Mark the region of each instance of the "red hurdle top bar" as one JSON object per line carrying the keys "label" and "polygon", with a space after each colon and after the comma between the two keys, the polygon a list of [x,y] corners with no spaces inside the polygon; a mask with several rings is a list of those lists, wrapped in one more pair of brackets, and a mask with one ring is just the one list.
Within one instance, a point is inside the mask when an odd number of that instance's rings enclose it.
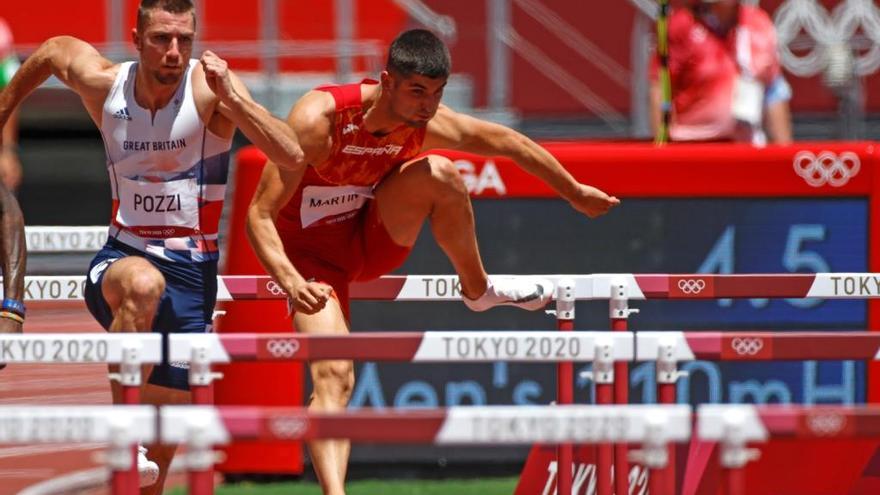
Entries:
{"label": "red hurdle top bar", "polygon": [[661,346],[673,345],[675,361],[707,360],[722,361],[818,360],[880,360],[880,334],[863,331],[848,331],[820,332],[810,331],[760,332],[727,331],[651,332],[642,331],[636,334],[636,359],[643,361],[657,360]]}
{"label": "red hurdle top bar", "polygon": [[559,362],[564,361],[589,362],[595,359],[597,346],[609,347],[613,359],[623,361],[633,359],[633,335],[629,333],[587,332],[523,331],[505,332],[463,331],[388,332],[342,335],[306,335],[297,333],[245,334],[174,334],[170,336],[169,357],[171,361],[189,361],[196,346],[204,348],[209,361],[216,363],[235,361],[296,361],[322,359],[347,359],[415,362]]}
{"label": "red hurdle top bar", "polygon": [[780,405],[760,406],[741,404],[739,405],[702,405],[697,408],[698,422],[698,437],[708,441],[723,441],[727,435],[734,434],[738,440],[747,442],[764,441],[772,438],[827,439],[851,439],[880,438],[880,406],[814,406]]}
{"label": "red hurdle top bar", "polygon": [[[571,279],[575,284],[575,300],[610,300],[613,284],[626,284],[628,298],[633,300],[654,299],[771,298],[802,298],[807,297],[857,299],[880,298],[880,273],[833,273],[798,274],[613,274],[569,275],[541,275],[557,282],[562,278]],[[453,275],[397,275],[383,277],[374,281],[354,283],[351,290],[352,299],[383,301],[462,301],[458,277]],[[279,285],[267,276],[250,276],[219,276],[217,297],[219,301],[283,299],[287,297]],[[25,300],[32,301],[82,300],[85,276],[27,276],[25,283]]]}
{"label": "red hurdle top bar", "polygon": [[[635,405],[613,406],[557,405],[553,406],[457,406],[444,409],[403,410],[356,409],[335,413],[317,413],[298,408],[231,406],[174,406],[161,408],[161,428],[163,442],[186,443],[195,432],[213,444],[222,444],[234,439],[261,440],[308,440],[320,438],[348,438],[356,442],[393,443],[430,443],[450,445],[521,445],[537,443],[616,441],[640,442],[649,438],[673,442],[690,439],[692,416],[688,405]],[[650,425],[662,426],[659,431]]]}
{"label": "red hurdle top bar", "polygon": [[[577,300],[610,299],[612,284],[619,282],[627,285],[629,299],[703,299],[726,298],[799,298],[810,297],[863,299],[880,297],[880,273],[840,273],[790,274],[605,274],[583,275],[547,275],[552,279],[569,278],[575,281],[575,296]],[[434,301],[459,301],[461,297],[458,277],[449,275],[406,275],[402,276],[386,276],[374,281],[352,284],[351,297],[357,300]],[[285,294],[277,284],[267,277],[239,276],[223,276],[218,293],[218,300],[264,299],[285,298]]]}

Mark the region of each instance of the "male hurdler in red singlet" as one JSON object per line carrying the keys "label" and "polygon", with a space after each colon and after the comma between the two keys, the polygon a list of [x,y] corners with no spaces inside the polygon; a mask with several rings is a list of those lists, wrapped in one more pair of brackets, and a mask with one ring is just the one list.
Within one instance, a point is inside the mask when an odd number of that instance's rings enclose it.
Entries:
{"label": "male hurdler in red singlet", "polygon": [[[425,220],[429,220],[435,238],[459,274],[464,303],[477,312],[503,303],[535,311],[550,301],[554,288],[550,281],[527,277],[488,277],[483,267],[475,236],[473,212],[465,184],[451,160],[435,155],[421,155],[431,149],[454,149],[485,155],[506,156],[545,182],[577,210],[591,217],[603,214],[620,201],[595,188],[577,182],[546,150],[514,130],[454,112],[439,103],[451,69],[447,46],[429,31],[413,30],[401,34],[391,45],[387,65],[380,82],[321,87],[307,94],[294,106],[287,121],[296,132],[309,166],[286,170],[268,162],[248,214],[248,232],[259,258],[276,281],[290,294],[296,328],[305,333],[348,332],[348,286],[351,281],[375,278],[400,266],[410,251]],[[310,408],[325,411],[345,409],[354,383],[351,361],[322,361],[310,363],[314,387]],[[345,440],[311,442],[310,447],[314,466],[325,494],[343,494],[350,444]]]}

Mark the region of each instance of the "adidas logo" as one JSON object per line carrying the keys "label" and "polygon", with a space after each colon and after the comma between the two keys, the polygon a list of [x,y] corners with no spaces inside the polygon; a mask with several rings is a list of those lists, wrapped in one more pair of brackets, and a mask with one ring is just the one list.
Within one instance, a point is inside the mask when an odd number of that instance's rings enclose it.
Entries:
{"label": "adidas logo", "polygon": [[345,135],[349,134],[358,130],[358,126],[352,123],[349,123],[344,127],[342,131],[343,135]]}
{"label": "adidas logo", "polygon": [[132,118],[127,107],[124,107],[113,114],[113,118],[129,121],[133,120],[132,119]]}

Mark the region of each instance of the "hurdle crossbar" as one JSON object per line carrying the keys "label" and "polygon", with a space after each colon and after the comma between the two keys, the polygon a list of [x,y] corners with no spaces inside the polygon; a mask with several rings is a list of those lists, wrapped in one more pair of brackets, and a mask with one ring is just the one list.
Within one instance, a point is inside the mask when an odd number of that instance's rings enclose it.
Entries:
{"label": "hurdle crossbar", "polygon": [[[282,333],[170,334],[168,361],[191,362],[194,349],[203,349],[208,362],[221,363],[240,361],[302,361],[328,359],[439,363],[444,362],[590,362],[663,361],[680,362],[698,360],[731,361],[808,360],[880,360],[880,335],[866,331],[650,331],[628,332],[588,331],[567,332],[514,330],[510,331],[462,331],[376,332],[339,335],[317,335]],[[140,365],[163,362],[162,335],[148,333],[29,333],[25,334],[0,334],[0,363],[105,363],[116,364],[132,360],[124,352],[133,350]]]}
{"label": "hurdle crossbar", "polygon": [[[575,281],[574,300],[606,300],[612,298],[612,287],[616,282],[625,281],[625,298],[632,300],[661,299],[766,298],[800,298],[813,297],[831,299],[867,299],[880,298],[880,273],[833,273],[799,274],[788,273],[784,274],[643,274],[547,275],[547,279],[557,282],[563,278]],[[352,283],[351,296],[353,300],[404,301],[460,301],[461,295],[458,277],[449,275],[407,275],[403,276],[385,276],[373,281]],[[247,300],[286,299],[286,293],[269,276],[246,276],[224,275],[218,277],[218,301]],[[36,301],[82,300],[85,276],[28,276],[25,281],[25,300]]]}
{"label": "hurdle crossbar", "polygon": [[597,346],[609,349],[614,360],[633,360],[633,337],[632,333],[612,334],[604,332],[503,331],[428,331],[424,332],[374,332],[362,334],[334,335],[312,335],[288,333],[260,334],[238,334],[170,335],[170,361],[188,361],[197,345],[207,350],[208,361],[221,363],[244,360],[270,361],[274,360],[295,361],[323,359],[344,359],[416,362],[493,362],[497,361],[520,362],[590,362],[595,359]]}
{"label": "hurdle crossbar", "polygon": [[242,406],[209,407],[195,406],[167,406],[161,408],[162,441],[173,443],[187,443],[192,435],[199,435],[215,444],[227,443],[233,439],[264,440],[309,440],[323,438],[348,438],[355,442],[388,443],[431,443],[439,445],[507,445],[541,443],[579,442],[590,443],[616,441],[639,443],[648,439],[675,442],[686,441],[690,436],[690,406],[627,405],[622,406],[556,405],[552,406],[481,406],[423,410],[353,410],[340,413],[314,413],[301,408],[262,408]]}
{"label": "hurdle crossbar", "polygon": [[799,405],[767,405],[759,406],[746,404],[728,405],[711,404],[697,406],[698,424],[698,434],[701,439],[711,441],[723,441],[731,439],[747,443],[752,442],[765,442],[772,438],[825,439],[833,439],[880,438],[880,406],[872,405],[850,406],[826,405],[805,406]]}
{"label": "hurdle crossbar", "polygon": [[157,416],[154,406],[42,406],[16,405],[14,406],[0,406],[0,443],[7,444],[42,443],[113,443],[122,440],[124,444],[137,443],[149,443],[157,440],[155,425]]}
{"label": "hurdle crossbar", "polygon": [[850,439],[880,439],[880,406],[807,406],[785,405],[758,406],[752,405],[700,405],[697,409],[697,435],[702,440],[720,443],[720,460],[724,473],[726,493],[733,495],[742,495],[746,493],[744,473],[744,467],[758,456],[758,451],[748,445],[767,441],[772,438],[821,439],[831,440]]}
{"label": "hurdle crossbar", "polygon": [[81,252],[96,252],[100,250],[108,238],[108,226],[25,226],[25,233],[26,246],[28,253],[58,253]]}
{"label": "hurdle crossbar", "polygon": [[135,361],[139,364],[154,364],[163,361],[162,335],[144,333],[28,333],[26,334],[0,334],[0,362],[9,363],[99,363],[118,364]]}
{"label": "hurdle crossbar", "polygon": [[874,332],[853,330],[832,332],[808,331],[691,331],[686,332],[664,331],[641,331],[636,333],[636,361],[668,360],[673,362],[698,360],[731,361],[810,360],[880,360],[880,334]]}

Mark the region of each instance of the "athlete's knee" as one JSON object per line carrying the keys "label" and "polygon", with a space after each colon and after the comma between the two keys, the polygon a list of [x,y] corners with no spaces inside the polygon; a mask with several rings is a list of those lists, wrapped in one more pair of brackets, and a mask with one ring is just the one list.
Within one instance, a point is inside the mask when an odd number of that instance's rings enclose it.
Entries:
{"label": "athlete's knee", "polygon": [[467,195],[468,193],[466,185],[454,162],[448,158],[437,155],[429,155],[426,159],[430,172],[430,178],[432,182],[439,186],[442,192],[457,195]]}
{"label": "athlete's knee", "polygon": [[353,362],[345,360],[317,361],[313,366],[313,378],[316,390],[320,390],[342,399],[347,399],[350,395],[354,385],[354,377]]}
{"label": "athlete's knee", "polygon": [[131,303],[149,306],[157,303],[165,289],[165,280],[163,274],[151,266],[150,267],[131,271],[127,273],[121,283],[122,291],[122,299]]}

